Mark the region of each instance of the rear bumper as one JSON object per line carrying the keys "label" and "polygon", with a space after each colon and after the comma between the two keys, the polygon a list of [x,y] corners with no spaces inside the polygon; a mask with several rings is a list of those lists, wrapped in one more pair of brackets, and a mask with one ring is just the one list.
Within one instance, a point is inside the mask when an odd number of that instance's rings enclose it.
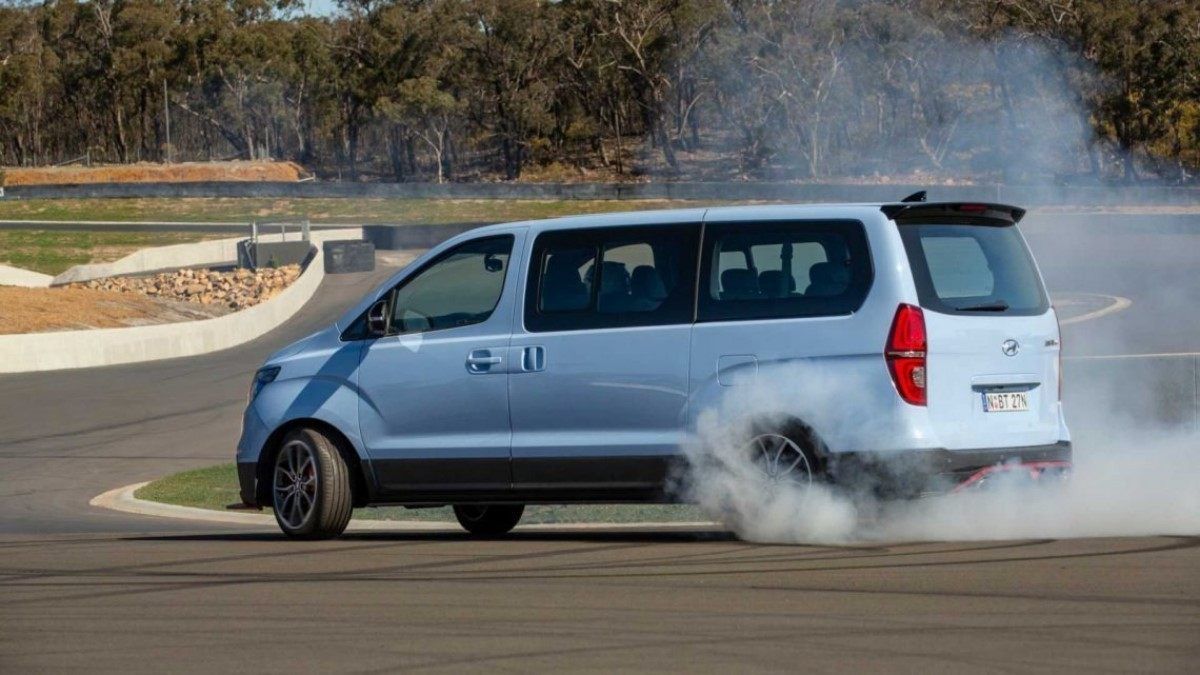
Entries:
{"label": "rear bumper", "polygon": [[890,492],[915,493],[949,490],[986,468],[1007,464],[1060,463],[1070,464],[1072,460],[1072,445],[1068,440],[1049,445],[971,450],[932,449],[903,452],[874,453],[860,452],[831,454],[827,459],[827,469],[834,480],[841,484],[858,485]]}

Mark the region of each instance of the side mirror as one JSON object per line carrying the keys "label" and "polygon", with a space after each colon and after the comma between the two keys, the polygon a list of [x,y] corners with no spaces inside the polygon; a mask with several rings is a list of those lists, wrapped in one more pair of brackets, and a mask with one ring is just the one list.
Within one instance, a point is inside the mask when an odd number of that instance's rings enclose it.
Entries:
{"label": "side mirror", "polygon": [[370,307],[367,314],[367,328],[369,335],[376,337],[385,335],[387,331],[387,312],[388,304],[386,300],[380,300]]}
{"label": "side mirror", "polygon": [[484,262],[485,270],[492,273],[496,273],[503,270],[503,261],[491,254],[485,255]]}

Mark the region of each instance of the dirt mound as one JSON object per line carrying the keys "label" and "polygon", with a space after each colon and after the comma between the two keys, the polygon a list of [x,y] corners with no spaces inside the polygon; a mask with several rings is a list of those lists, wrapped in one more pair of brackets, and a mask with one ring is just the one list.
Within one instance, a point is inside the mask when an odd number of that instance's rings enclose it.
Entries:
{"label": "dirt mound", "polygon": [[125,165],[49,167],[25,167],[3,168],[6,186],[35,185],[58,185],[104,183],[168,183],[214,181],[237,181],[252,182],[269,181],[294,182],[300,179],[303,168],[291,162],[251,161],[232,161],[165,164],[143,163]]}

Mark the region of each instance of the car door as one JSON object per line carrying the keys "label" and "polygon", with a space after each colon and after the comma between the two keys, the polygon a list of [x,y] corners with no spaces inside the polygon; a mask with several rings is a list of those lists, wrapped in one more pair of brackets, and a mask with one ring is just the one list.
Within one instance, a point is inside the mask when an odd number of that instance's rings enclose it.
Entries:
{"label": "car door", "polygon": [[541,232],[530,245],[521,325],[515,327],[510,354],[512,369],[509,381],[513,428],[513,481],[517,491],[561,491],[564,499],[581,499],[590,494],[660,491],[671,461],[678,455],[687,403],[689,345],[693,304],[698,224],[680,223],[661,226],[620,227]]}
{"label": "car door", "polygon": [[[879,352],[887,327],[866,331],[858,312],[872,283],[873,271],[864,224],[852,219],[804,220],[773,218],[746,220],[728,213],[706,220],[697,298],[697,318],[691,341],[691,410],[688,417],[694,426],[708,412],[717,413],[730,430],[745,418],[767,421],[798,416],[835,447],[842,439],[875,421],[857,418],[855,412],[870,408],[863,397],[890,389]],[[851,392],[856,399],[840,403]]]}
{"label": "car door", "polygon": [[388,334],[365,344],[360,366],[360,427],[380,488],[385,492],[403,494],[508,491],[512,477],[509,468],[511,430],[507,386],[507,350],[518,278],[509,272],[515,247],[522,236],[518,233],[476,238],[448,249],[401,282],[388,295]]}

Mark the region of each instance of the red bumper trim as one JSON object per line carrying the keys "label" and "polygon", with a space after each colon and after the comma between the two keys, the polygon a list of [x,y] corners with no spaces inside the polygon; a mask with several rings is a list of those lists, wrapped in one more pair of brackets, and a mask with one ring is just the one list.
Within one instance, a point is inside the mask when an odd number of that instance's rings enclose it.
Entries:
{"label": "red bumper trim", "polygon": [[1072,467],[1072,463],[1068,461],[1035,461],[1015,463],[1001,464],[985,467],[973,473],[953,489],[951,493],[957,493],[977,484],[992,474],[1004,472],[1021,471],[1027,472],[1032,480],[1039,480],[1045,471],[1057,469],[1068,470]]}

